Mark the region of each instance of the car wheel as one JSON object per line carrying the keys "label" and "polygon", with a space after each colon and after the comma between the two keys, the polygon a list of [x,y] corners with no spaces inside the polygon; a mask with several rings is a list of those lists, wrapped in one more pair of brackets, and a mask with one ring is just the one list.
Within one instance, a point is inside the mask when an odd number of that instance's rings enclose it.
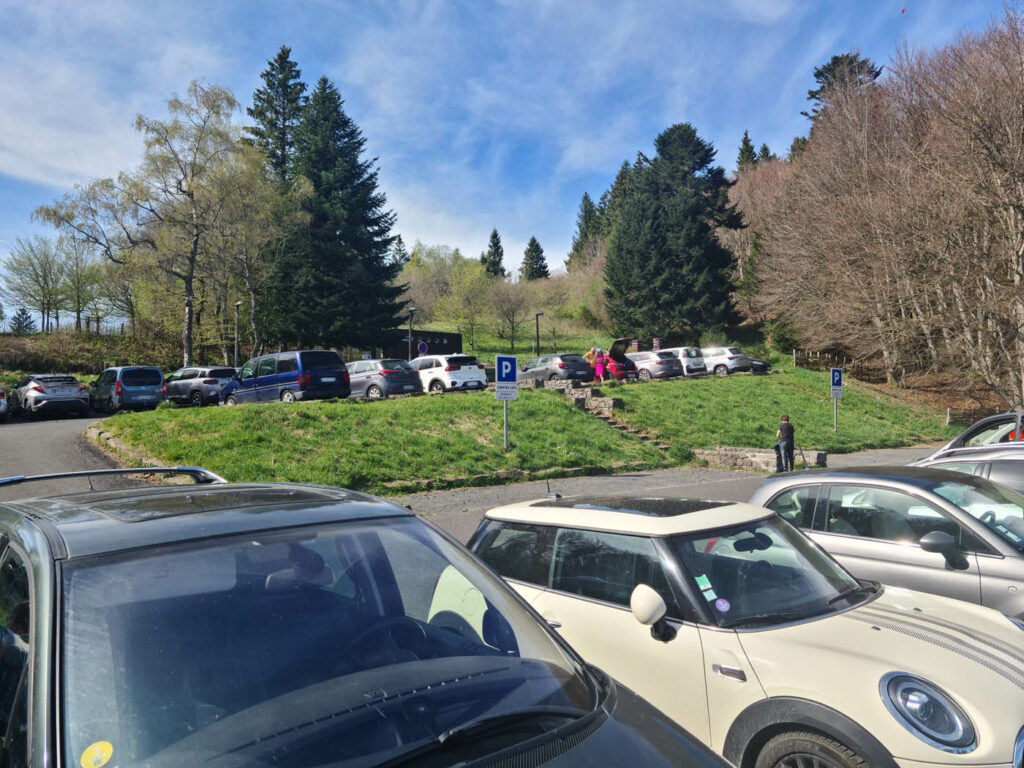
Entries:
{"label": "car wheel", "polygon": [[551,374],[548,379],[548,381],[558,381],[560,378],[558,374]]}
{"label": "car wheel", "polygon": [[652,377],[651,373],[645,369],[641,369],[639,372],[639,378],[642,380],[647,381],[651,379]]}
{"label": "car wheel", "polygon": [[205,399],[203,393],[197,390],[192,392],[191,393],[189,399],[190,404],[194,407],[203,407],[205,403]]}
{"label": "car wheel", "polygon": [[430,383],[429,388],[429,392],[444,392],[445,388],[444,384],[439,380],[435,380]]}
{"label": "car wheel", "polygon": [[715,374],[722,377],[727,376],[729,372],[727,366],[723,365],[717,365],[714,370]]}
{"label": "car wheel", "polygon": [[762,749],[755,764],[755,768],[863,768],[867,762],[852,750],[841,743],[820,734],[807,732],[791,732],[781,734],[769,740]]}
{"label": "car wheel", "polygon": [[376,400],[384,398],[384,393],[380,387],[376,385],[372,385],[366,390],[366,395],[367,399],[372,400]]}
{"label": "car wheel", "polygon": [[296,398],[294,393],[290,390],[284,390],[281,394],[280,398],[282,402],[287,403],[292,403],[296,402]]}
{"label": "car wheel", "polygon": [[225,404],[227,406],[236,406],[238,403],[237,399],[233,395],[226,397]]}

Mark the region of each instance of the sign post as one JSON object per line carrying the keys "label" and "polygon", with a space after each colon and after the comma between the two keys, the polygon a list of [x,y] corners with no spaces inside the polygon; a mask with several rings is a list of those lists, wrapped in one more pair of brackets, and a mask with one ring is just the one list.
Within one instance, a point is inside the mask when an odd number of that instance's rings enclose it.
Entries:
{"label": "sign post", "polygon": [[838,431],[838,402],[842,397],[842,390],[843,386],[842,379],[842,369],[838,368],[831,368],[831,397],[834,403],[834,431]]}
{"label": "sign post", "polygon": [[508,401],[517,399],[518,392],[517,375],[517,356],[500,356],[496,357],[495,382],[495,395],[496,401],[503,401],[504,419],[504,450],[509,451],[508,406]]}

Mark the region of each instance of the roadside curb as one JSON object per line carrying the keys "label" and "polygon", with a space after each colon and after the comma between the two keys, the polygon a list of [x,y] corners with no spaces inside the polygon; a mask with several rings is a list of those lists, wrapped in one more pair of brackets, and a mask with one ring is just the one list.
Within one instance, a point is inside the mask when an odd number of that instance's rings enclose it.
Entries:
{"label": "roadside curb", "polygon": [[91,425],[84,431],[84,437],[98,447],[110,458],[119,464],[135,467],[144,467],[148,466],[157,467],[164,465],[155,459],[142,453],[119,440],[111,433],[96,425]]}
{"label": "roadside curb", "polygon": [[503,470],[492,473],[460,477],[407,481],[394,481],[382,483],[381,487],[396,495],[415,493],[424,491],[500,485],[510,482],[523,482],[585,476],[613,475],[620,471],[663,469],[665,467],[655,467],[646,462],[615,462],[607,466],[587,466],[530,471],[520,470]]}

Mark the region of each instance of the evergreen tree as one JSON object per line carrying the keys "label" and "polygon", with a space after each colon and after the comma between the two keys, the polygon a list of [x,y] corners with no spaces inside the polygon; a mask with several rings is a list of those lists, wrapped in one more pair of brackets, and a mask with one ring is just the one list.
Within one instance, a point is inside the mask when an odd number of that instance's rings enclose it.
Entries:
{"label": "evergreen tree", "polygon": [[809,142],[808,137],[804,137],[798,136],[793,139],[789,150],[788,159],[791,161],[800,155],[806,148]]}
{"label": "evergreen tree", "polygon": [[318,346],[370,348],[381,344],[386,332],[398,326],[403,286],[393,284],[402,266],[387,256],[394,240],[390,235],[395,215],[385,209],[386,198],[379,190],[374,159],[362,159],[365,140],[358,126],[344,113],[342,100],[336,88],[323,76],[312,93],[295,136],[295,173],[309,181],[310,193],[301,202],[309,225],[294,237],[296,242],[276,264],[274,304],[279,312],[271,324],[281,341],[305,347]]}
{"label": "evergreen tree", "polygon": [[391,261],[402,268],[410,259],[410,255],[405,246],[402,237],[399,235],[395,237],[390,254]]}
{"label": "evergreen tree", "polygon": [[250,141],[264,151],[274,173],[280,181],[287,182],[291,176],[295,135],[301,121],[306,86],[301,80],[301,73],[296,63],[290,59],[291,49],[283,45],[275,58],[268,62],[268,67],[261,75],[265,86],[256,90],[253,95],[253,106],[246,110],[248,116],[255,119],[256,125],[244,128],[250,137]]}
{"label": "evergreen tree", "polygon": [[774,160],[778,158],[773,154],[767,144],[763,143],[760,148],[757,159],[759,161],[763,161]]}
{"label": "evergreen tree", "polygon": [[538,279],[550,277],[544,254],[543,249],[535,237],[531,237],[524,252],[524,258],[519,272],[520,279],[528,281]]}
{"label": "evergreen tree", "polygon": [[21,307],[12,317],[10,323],[10,330],[13,335],[27,335],[37,332],[36,324],[30,313],[25,307]]}
{"label": "evergreen tree", "polygon": [[749,137],[748,131],[745,130],[743,136],[737,160],[737,171],[741,171],[746,167],[752,165],[757,162],[757,156],[753,145]]}
{"label": "evergreen tree", "polygon": [[491,232],[487,251],[481,254],[480,259],[485,268],[487,274],[491,277],[502,278],[506,277],[507,273],[503,265],[503,248],[499,234],[495,227]]}
{"label": "evergreen tree", "polygon": [[572,247],[566,262],[566,266],[570,271],[586,263],[587,259],[586,245],[593,239],[599,237],[599,215],[598,208],[590,197],[588,193],[584,192],[580,205],[577,217],[577,229],[572,242]]}
{"label": "evergreen tree", "polygon": [[820,112],[827,100],[829,91],[835,87],[851,86],[862,88],[870,85],[881,75],[883,68],[875,65],[868,57],[862,57],[858,52],[849,52],[832,56],[830,60],[814,70],[813,76],[819,87],[808,91],[808,99],[812,104],[811,112],[802,112],[801,114],[813,120]]}
{"label": "evergreen tree", "polygon": [[729,182],[722,167],[713,165],[715,150],[711,144],[701,139],[690,124],[678,124],[661,133],[655,143],[657,153],[652,161],[642,157],[630,172],[622,197],[619,219],[609,241],[605,273],[607,308],[615,334],[642,337],[661,336],[671,333],[695,337],[708,328],[726,324],[736,319],[730,296],[735,259],[716,237],[716,228],[741,228],[742,218],[728,199]]}

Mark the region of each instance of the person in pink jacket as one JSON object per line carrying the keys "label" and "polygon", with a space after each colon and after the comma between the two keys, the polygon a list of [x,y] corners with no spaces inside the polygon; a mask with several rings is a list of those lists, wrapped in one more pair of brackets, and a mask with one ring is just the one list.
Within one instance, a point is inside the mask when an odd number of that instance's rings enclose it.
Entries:
{"label": "person in pink jacket", "polygon": [[598,348],[596,352],[594,368],[595,368],[595,375],[594,377],[595,381],[604,382],[605,368],[607,359],[602,349]]}

